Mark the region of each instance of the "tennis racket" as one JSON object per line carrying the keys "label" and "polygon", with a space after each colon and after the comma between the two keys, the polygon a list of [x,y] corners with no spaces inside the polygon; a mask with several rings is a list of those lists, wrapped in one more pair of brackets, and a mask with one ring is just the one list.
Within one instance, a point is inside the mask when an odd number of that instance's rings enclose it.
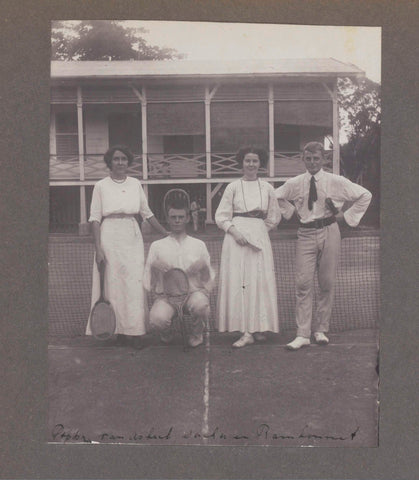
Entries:
{"label": "tennis racket", "polygon": [[190,199],[189,195],[185,190],[181,189],[170,189],[165,195],[163,201],[163,206],[166,216],[170,207],[175,208],[185,209],[190,213]]}
{"label": "tennis racket", "polygon": [[173,268],[164,273],[163,278],[163,289],[168,301],[173,308],[175,308],[180,325],[182,335],[184,352],[188,350],[187,335],[185,321],[184,323],[183,310],[184,306],[189,296],[189,282],[186,274],[181,268]]}
{"label": "tennis racket", "polygon": [[116,319],[114,311],[109,301],[106,300],[104,296],[104,285],[105,263],[103,260],[98,266],[100,277],[100,296],[93,308],[91,313],[90,324],[91,330],[94,337],[99,340],[106,340],[112,337],[115,332],[116,326]]}
{"label": "tennis racket", "polygon": [[325,203],[326,205],[332,213],[333,215],[337,215],[339,212],[339,211],[334,204],[331,198],[329,197],[325,199]]}

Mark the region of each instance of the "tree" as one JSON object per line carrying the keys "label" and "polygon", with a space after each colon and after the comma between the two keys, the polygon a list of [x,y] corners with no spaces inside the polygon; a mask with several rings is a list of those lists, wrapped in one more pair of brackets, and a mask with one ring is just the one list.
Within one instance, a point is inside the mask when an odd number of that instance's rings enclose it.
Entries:
{"label": "tree", "polygon": [[178,58],[185,57],[174,49],[149,45],[143,37],[147,30],[141,27],[137,28],[127,27],[121,22],[116,21],[98,20],[99,21],[53,22],[52,31],[52,60],[160,60]]}
{"label": "tree", "polygon": [[370,162],[379,161],[380,149],[381,117],[381,92],[380,85],[366,78],[361,80],[355,81],[348,78],[339,79],[338,88],[338,100],[340,108],[340,115],[341,127],[347,132],[348,142],[341,146],[341,165],[345,175],[357,182],[368,169]]}
{"label": "tree", "polygon": [[378,214],[380,195],[380,166],[381,112],[381,92],[380,85],[368,79],[363,79],[356,82],[346,78],[339,80],[338,89],[338,99],[340,107],[340,114],[341,126],[347,131],[348,141],[341,146],[341,167],[342,173],[353,181],[361,183],[373,193],[372,205],[369,210],[378,224],[379,218]]}
{"label": "tree", "polygon": [[349,136],[353,135],[357,136],[366,134],[370,128],[377,124],[381,124],[381,104],[380,99],[381,93],[381,89],[379,84],[372,81],[367,78],[359,80],[354,80],[347,78],[340,78],[338,84],[338,100],[342,115],[341,116],[342,126],[347,129]]}

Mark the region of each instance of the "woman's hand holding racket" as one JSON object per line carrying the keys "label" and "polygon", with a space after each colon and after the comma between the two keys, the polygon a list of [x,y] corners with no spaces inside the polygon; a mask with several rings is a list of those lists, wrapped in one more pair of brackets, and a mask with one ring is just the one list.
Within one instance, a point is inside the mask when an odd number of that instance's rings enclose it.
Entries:
{"label": "woman's hand holding racket", "polygon": [[241,246],[245,246],[249,243],[245,236],[238,231],[233,225],[228,231],[233,237],[237,243]]}
{"label": "woman's hand holding racket", "polygon": [[241,246],[246,246],[250,247],[254,250],[256,251],[260,251],[261,249],[258,245],[251,241],[247,238],[233,226],[229,231],[232,235],[236,242]]}
{"label": "woman's hand holding racket", "polygon": [[102,247],[98,246],[100,247],[96,247],[95,252],[96,250],[96,255],[95,257],[98,268],[101,263],[106,261],[105,259],[105,255],[103,250]]}

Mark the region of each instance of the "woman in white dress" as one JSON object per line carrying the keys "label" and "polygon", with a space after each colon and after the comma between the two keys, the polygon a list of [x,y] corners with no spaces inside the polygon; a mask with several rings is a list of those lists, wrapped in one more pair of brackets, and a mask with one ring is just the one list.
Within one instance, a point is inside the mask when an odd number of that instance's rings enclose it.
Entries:
{"label": "woman in white dress", "polygon": [[[91,222],[95,245],[95,261],[93,266],[92,299],[92,307],[100,296],[100,286],[98,265],[105,260],[105,295],[113,307],[116,317],[117,344],[130,344],[136,348],[141,348],[141,336],[146,333],[145,324],[147,310],[146,299],[143,288],[144,248],[141,232],[135,215],[139,214],[163,235],[169,234],[154,216],[148,205],[147,199],[140,183],[137,179],[127,176],[127,167],[133,163],[133,155],[127,147],[119,145],[110,148],[104,155],[104,160],[110,171],[110,175],[96,183],[93,191],[89,222]],[[86,335],[91,335],[90,317],[86,329]]]}
{"label": "woman in white dress", "polygon": [[259,167],[267,165],[267,154],[265,150],[252,147],[242,147],[237,154],[236,159],[243,169],[243,177],[227,185],[215,215],[217,226],[226,232],[222,248],[217,305],[217,324],[219,332],[238,331],[243,334],[232,346],[238,348],[253,344],[255,340],[262,341],[266,339],[264,332],[279,332],[275,275],[272,249],[268,232],[279,223],[281,217],[278,203],[274,195],[274,188],[268,183],[257,178]]}

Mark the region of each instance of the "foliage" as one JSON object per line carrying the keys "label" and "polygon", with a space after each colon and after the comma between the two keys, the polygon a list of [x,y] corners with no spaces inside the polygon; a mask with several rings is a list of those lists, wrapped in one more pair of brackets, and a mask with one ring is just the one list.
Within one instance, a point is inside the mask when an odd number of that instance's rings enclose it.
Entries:
{"label": "foliage", "polygon": [[131,28],[123,26],[120,22],[116,21],[99,20],[97,21],[57,22],[53,22],[52,33],[52,60],[160,60],[184,57],[174,49],[149,45],[143,37],[148,31],[143,28]]}
{"label": "foliage", "polygon": [[[338,100],[340,108],[340,115],[341,127],[347,132],[348,142],[341,146],[341,165],[344,175],[359,183],[365,173],[376,176],[379,168],[380,152],[381,118],[381,92],[380,85],[366,78],[358,81],[344,78],[339,80],[338,87]],[[378,190],[378,177],[375,182]]]}
{"label": "foliage", "polygon": [[342,112],[341,119],[343,126],[347,128],[349,136],[359,136],[367,134],[371,128],[375,128],[376,125],[381,123],[381,90],[380,85],[372,81],[367,78],[356,81],[348,78],[340,78],[338,84],[338,102]]}

